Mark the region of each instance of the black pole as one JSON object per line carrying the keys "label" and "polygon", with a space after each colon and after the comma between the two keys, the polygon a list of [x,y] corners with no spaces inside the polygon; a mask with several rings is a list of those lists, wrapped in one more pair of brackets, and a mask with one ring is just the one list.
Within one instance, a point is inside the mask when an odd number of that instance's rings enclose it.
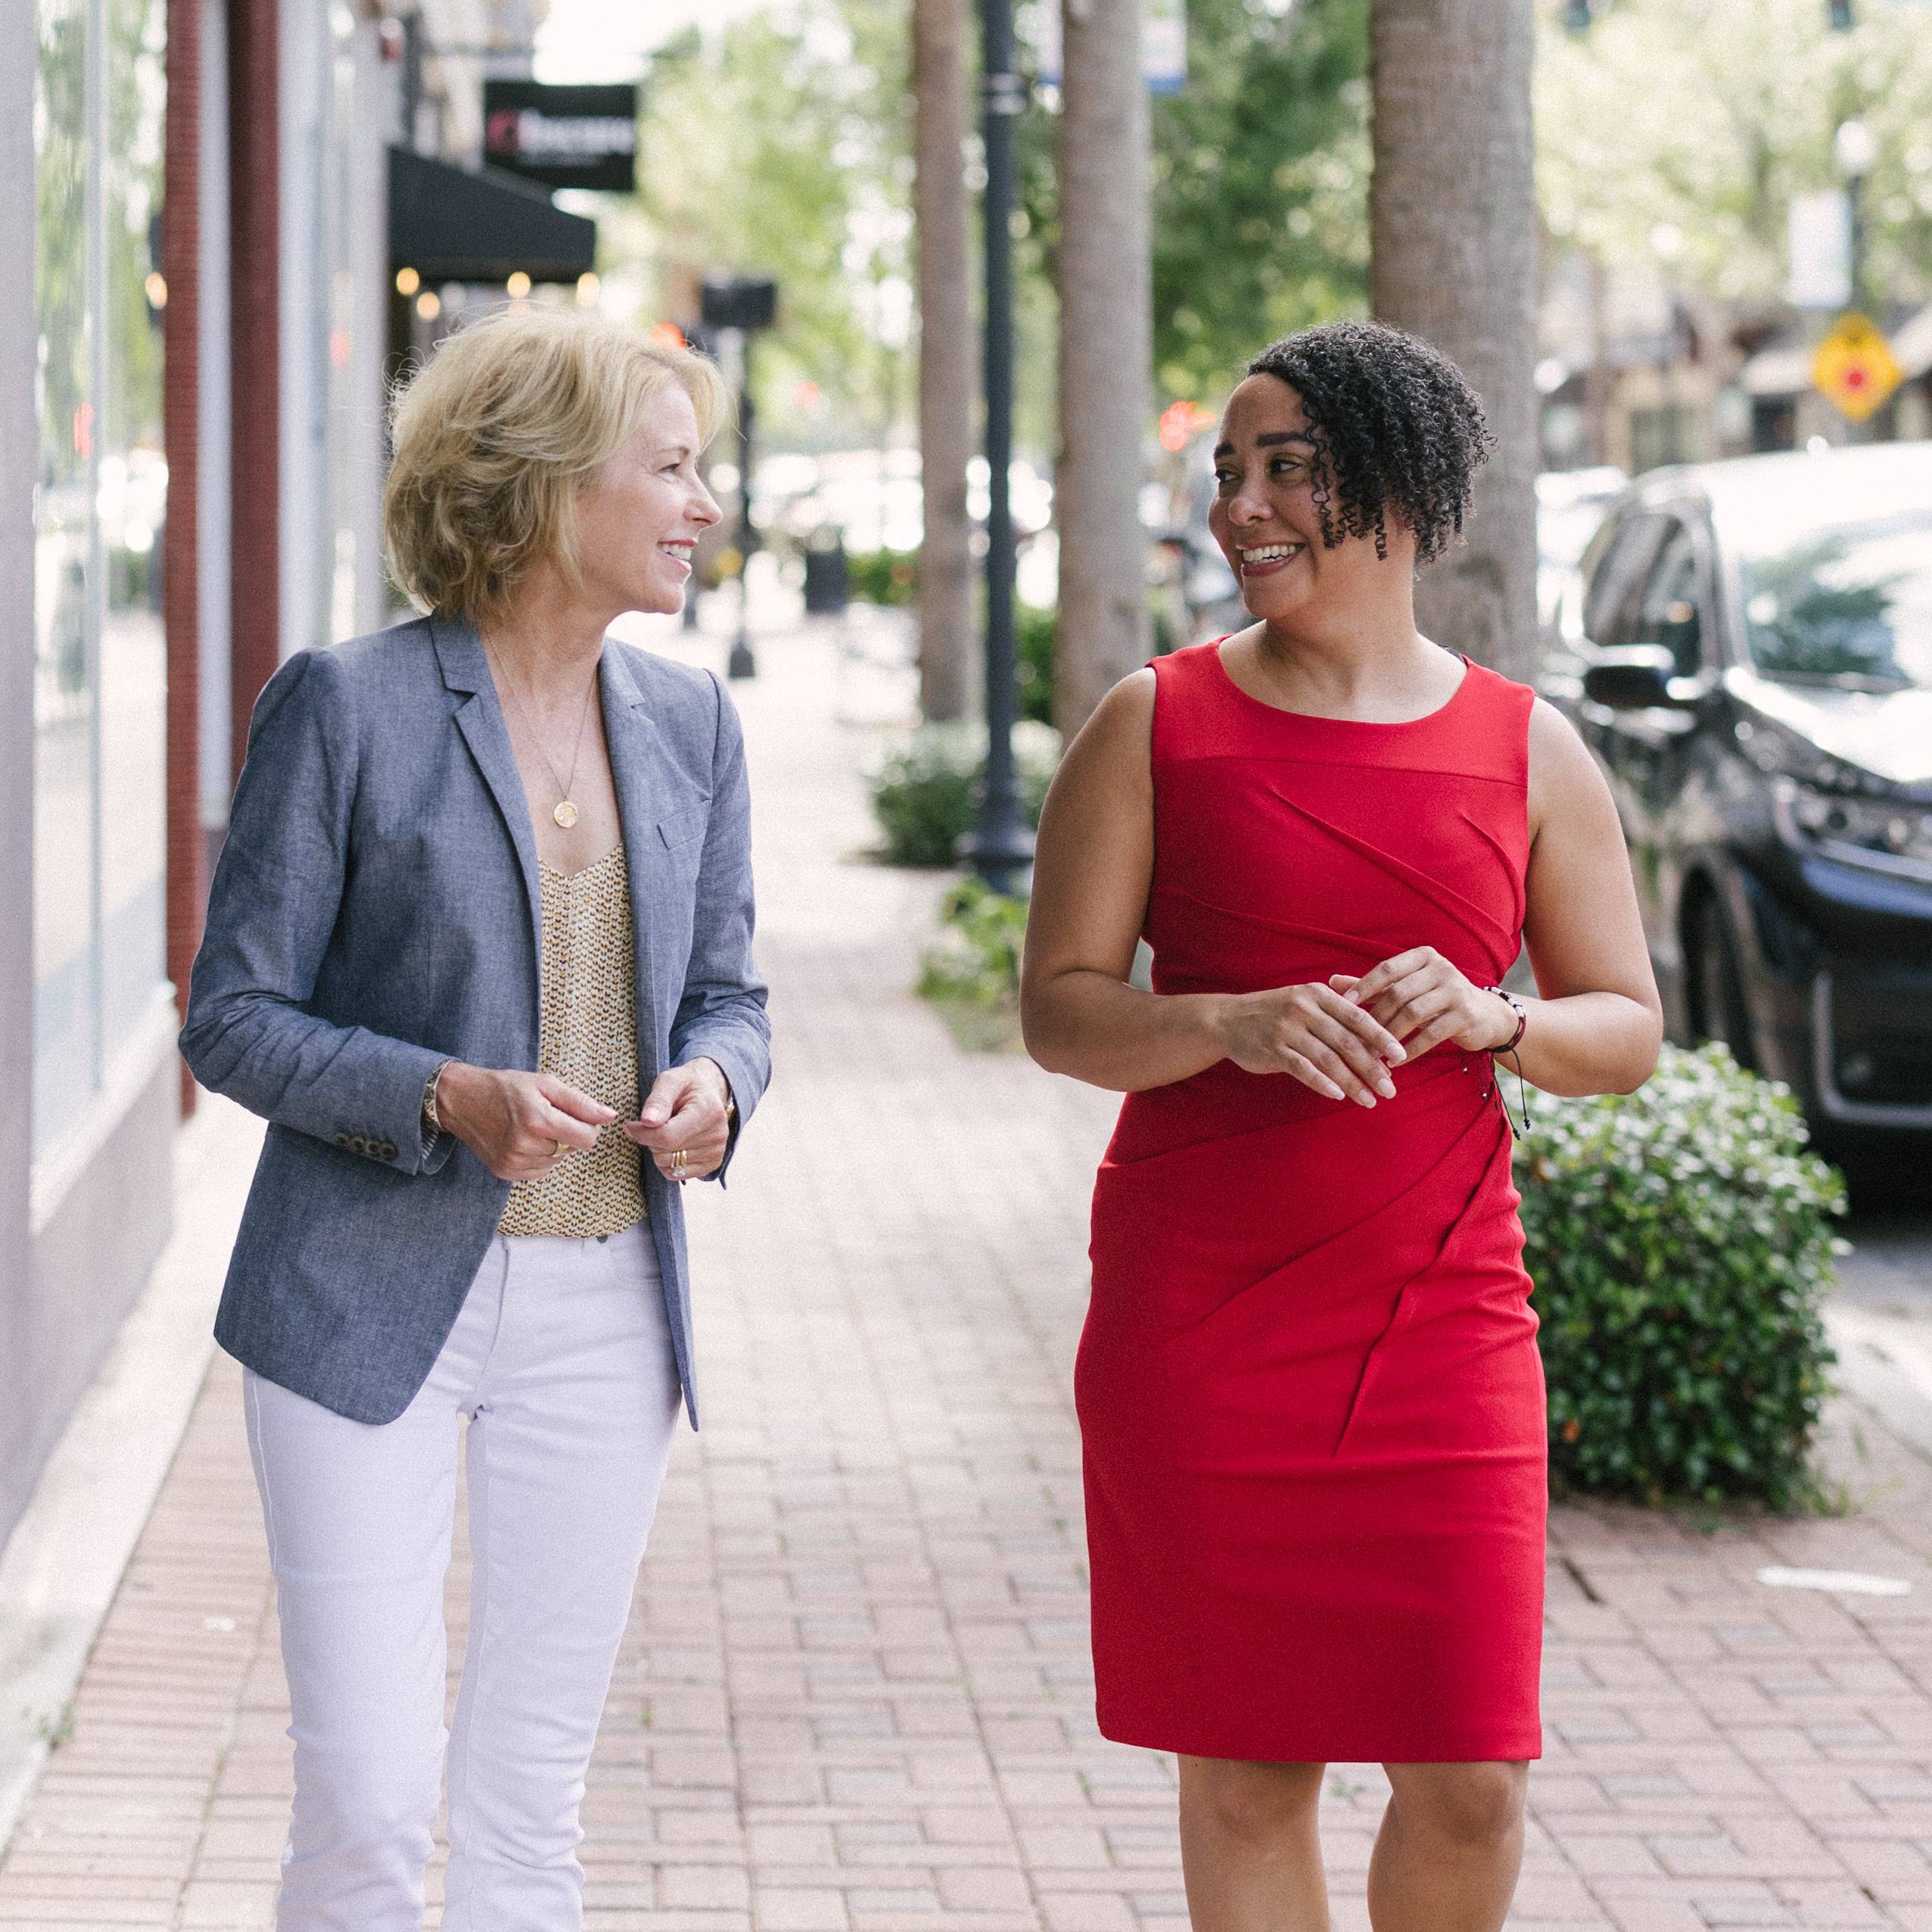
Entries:
{"label": "black pole", "polygon": [[1015,712],[1014,604],[1016,559],[1009,490],[1012,432],[1013,344],[1010,215],[1014,198],[1013,120],[1023,107],[1024,86],[1013,70],[1012,0],[982,0],[983,39],[983,126],[987,181],[984,192],[985,453],[988,469],[985,710],[989,745],[978,826],[966,842],[965,854],[994,890],[1010,893],[1031,861],[1034,840],[1020,816],[1011,744]]}
{"label": "black pole", "polygon": [[1850,307],[1862,314],[1869,314],[1865,272],[1867,240],[1864,173],[1852,173],[1846,182],[1850,259],[1849,263]]}
{"label": "black pole", "polygon": [[737,629],[728,660],[727,676],[733,680],[748,679],[756,675],[756,662],[748,637],[748,564],[757,541],[751,518],[751,497],[754,407],[749,369],[754,331],[747,327],[741,331],[740,375],[741,381],[739,415],[740,515],[738,539],[739,591],[737,611]]}

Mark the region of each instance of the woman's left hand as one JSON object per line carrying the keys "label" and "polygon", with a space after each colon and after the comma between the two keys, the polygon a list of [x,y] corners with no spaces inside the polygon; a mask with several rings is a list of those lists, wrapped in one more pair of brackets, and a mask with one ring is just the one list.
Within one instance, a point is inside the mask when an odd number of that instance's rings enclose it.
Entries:
{"label": "woman's left hand", "polygon": [[1451,1041],[1470,1053],[1498,1051],[1515,1034],[1519,1020],[1514,1010],[1495,994],[1475,986],[1457,967],[1432,947],[1421,946],[1383,960],[1359,978],[1337,974],[1329,979],[1330,987],[1362,1007],[1405,1046],[1410,1062],[1439,1044]]}
{"label": "woman's left hand", "polygon": [[709,1058],[700,1058],[662,1072],[655,1081],[636,1122],[623,1124],[623,1132],[634,1143],[649,1151],[660,1173],[669,1180],[682,1181],[705,1178],[720,1168],[730,1141],[730,1084],[720,1067]]}

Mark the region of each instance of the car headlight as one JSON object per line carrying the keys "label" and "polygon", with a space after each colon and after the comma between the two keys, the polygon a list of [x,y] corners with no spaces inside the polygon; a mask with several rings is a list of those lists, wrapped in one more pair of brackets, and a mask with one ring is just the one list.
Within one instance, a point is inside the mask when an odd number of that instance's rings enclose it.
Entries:
{"label": "car headlight", "polygon": [[1778,780],[1774,796],[1779,829],[1788,844],[1838,861],[1891,873],[1932,880],[1932,813],[1924,804],[1906,799],[1876,798],[1809,785],[1787,777]]}

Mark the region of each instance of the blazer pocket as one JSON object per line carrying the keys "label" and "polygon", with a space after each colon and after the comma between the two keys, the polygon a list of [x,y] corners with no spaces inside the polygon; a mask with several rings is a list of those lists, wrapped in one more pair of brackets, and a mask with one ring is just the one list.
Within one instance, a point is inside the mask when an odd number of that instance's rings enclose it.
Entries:
{"label": "blazer pocket", "polygon": [[702,838],[709,826],[709,803],[660,820],[657,829],[665,848],[675,851]]}

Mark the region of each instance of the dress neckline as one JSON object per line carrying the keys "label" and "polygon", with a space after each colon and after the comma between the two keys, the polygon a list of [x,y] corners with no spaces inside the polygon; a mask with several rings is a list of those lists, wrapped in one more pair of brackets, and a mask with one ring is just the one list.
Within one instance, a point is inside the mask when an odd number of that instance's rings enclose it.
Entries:
{"label": "dress neckline", "polygon": [[598,859],[574,872],[568,872],[550,864],[540,856],[538,861],[540,872],[571,884],[610,865],[613,860],[621,859],[624,851],[624,842],[621,840]]}
{"label": "dress neckline", "polygon": [[1233,677],[1224,662],[1220,646],[1227,640],[1226,635],[1207,646],[1216,673],[1233,692],[1246,703],[1274,717],[1292,719],[1306,724],[1339,726],[1356,730],[1401,730],[1440,720],[1453,709],[1470,686],[1476,666],[1461,652],[1464,669],[1458,686],[1447,699],[1433,711],[1413,719],[1393,721],[1338,718],[1304,713],[1271,704],[1246,690]]}

